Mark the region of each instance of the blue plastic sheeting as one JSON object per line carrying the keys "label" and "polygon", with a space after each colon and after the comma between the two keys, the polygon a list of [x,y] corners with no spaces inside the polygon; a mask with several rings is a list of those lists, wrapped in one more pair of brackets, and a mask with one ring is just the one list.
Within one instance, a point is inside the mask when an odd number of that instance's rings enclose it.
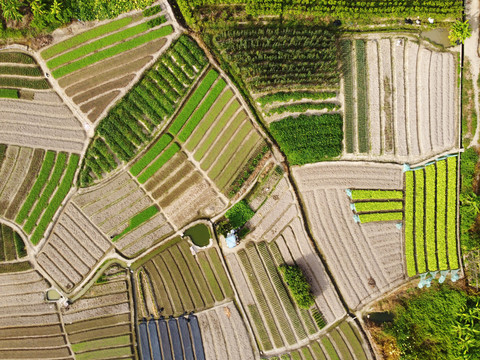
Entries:
{"label": "blue plastic sheeting", "polygon": [[151,358],[149,344],[148,340],[147,325],[146,321],[145,320],[139,324],[140,340],[141,356],[139,357],[143,360],[150,360]]}
{"label": "blue plastic sheeting", "polygon": [[235,234],[233,233],[229,234],[228,235],[226,238],[226,243],[228,248],[232,248],[236,247],[237,243],[237,238]]}
{"label": "blue plastic sheeting", "polygon": [[183,317],[179,317],[178,322],[182,339],[185,356],[185,360],[194,360],[193,349],[191,341],[189,329],[187,320]]}
{"label": "blue plastic sheeting", "polygon": [[195,349],[195,353],[197,360],[205,360],[205,358],[202,339],[201,336],[198,320],[196,316],[194,315],[190,315],[189,318],[192,335],[194,347]]}
{"label": "blue plastic sheeting", "polygon": [[148,330],[150,337],[151,347],[153,358],[153,360],[162,360],[162,358],[159,340],[159,336],[155,320],[154,319],[150,319],[148,323]]}
{"label": "blue plastic sheeting", "polygon": [[182,345],[176,319],[172,318],[168,321],[168,322],[173,348],[174,356],[175,360],[182,360],[184,359],[183,354]]}
{"label": "blue plastic sheeting", "polygon": [[168,331],[167,324],[165,320],[157,320],[160,332],[161,346],[162,344],[163,355],[165,360],[173,360],[171,351],[169,335],[168,336]]}

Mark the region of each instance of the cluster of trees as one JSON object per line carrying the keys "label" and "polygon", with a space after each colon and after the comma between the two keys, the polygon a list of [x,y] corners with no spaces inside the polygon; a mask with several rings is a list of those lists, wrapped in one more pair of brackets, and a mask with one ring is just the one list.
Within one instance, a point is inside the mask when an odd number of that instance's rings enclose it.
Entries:
{"label": "cluster of trees", "polygon": [[284,280],[288,287],[292,296],[300,308],[309,309],[315,302],[314,297],[311,291],[311,287],[301,269],[296,265],[292,265],[282,264],[279,268]]}

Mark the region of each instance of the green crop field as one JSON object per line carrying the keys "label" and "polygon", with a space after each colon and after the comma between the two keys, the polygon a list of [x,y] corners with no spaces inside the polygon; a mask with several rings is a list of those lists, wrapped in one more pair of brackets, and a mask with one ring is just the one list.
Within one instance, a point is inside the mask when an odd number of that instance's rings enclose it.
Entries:
{"label": "green crop field", "polygon": [[454,269],[458,268],[456,225],[456,207],[457,199],[456,166],[457,156],[452,156],[429,165],[424,168],[410,171],[406,173],[405,182],[406,194],[405,231],[407,270],[409,276],[428,271]]}

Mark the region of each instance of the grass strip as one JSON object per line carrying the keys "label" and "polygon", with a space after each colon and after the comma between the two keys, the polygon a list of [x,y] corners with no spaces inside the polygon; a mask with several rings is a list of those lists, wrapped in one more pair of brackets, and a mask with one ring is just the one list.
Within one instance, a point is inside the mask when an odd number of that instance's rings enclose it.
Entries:
{"label": "grass strip", "polygon": [[226,83],[223,79],[219,79],[219,80],[213,87],[209,92],[204,100],[199,107],[190,118],[186,124],[182,131],[179,135],[179,140],[185,142],[195,129],[200,122],[204,117],[209,109],[210,109],[221,93],[225,87]]}
{"label": "grass strip", "polygon": [[132,350],[131,346],[127,346],[123,347],[98,350],[79,354],[76,354],[75,356],[77,360],[93,360],[111,358],[122,358],[126,356],[132,356]]}
{"label": "grass strip", "polygon": [[345,144],[347,153],[353,153],[354,151],[355,126],[354,113],[353,80],[352,53],[352,43],[349,39],[341,42],[341,50],[343,63],[344,75],[344,84],[345,92],[344,90],[345,114]]}
{"label": "grass strip", "polygon": [[368,140],[369,140],[368,117],[367,113],[368,107],[367,84],[366,56],[365,41],[360,39],[355,41],[356,52],[357,86],[357,105],[358,149],[360,153],[365,153],[369,151]]}
{"label": "grass strip", "polygon": [[58,188],[43,215],[31,238],[32,244],[37,244],[41,239],[45,231],[52,220],[54,216],[58,209],[70,190],[73,182],[76,170],[78,166],[79,160],[79,156],[76,154],[71,154],[67,168],[62,180]]}
{"label": "grass strip", "polygon": [[130,335],[124,335],[122,336],[113,337],[109,338],[99,339],[88,341],[83,342],[75,344],[72,344],[72,349],[75,353],[95,350],[99,348],[112,347],[122,345],[126,345],[130,344]]}
{"label": "grass strip", "polygon": [[115,236],[112,240],[114,242],[129,232],[133,230],[147,221],[160,211],[159,210],[156,205],[152,205],[144,210],[137,214],[129,220],[129,226],[125,229],[119,234]]}
{"label": "grass strip", "polygon": [[49,89],[50,87],[49,83],[43,78],[35,79],[24,78],[18,77],[0,77],[0,86],[4,87],[15,88],[39,89]]}
{"label": "grass strip", "polygon": [[335,343],[337,348],[340,352],[340,354],[343,360],[354,360],[351,355],[349,350],[346,344],[338,331],[338,329],[335,329],[329,333],[332,339]]}
{"label": "grass strip", "polygon": [[315,92],[297,91],[292,92],[279,92],[265,95],[258,98],[256,100],[260,105],[265,106],[266,104],[270,104],[274,102],[283,102],[304,100],[325,100],[337,97],[336,96],[336,92]]}
{"label": "grass strip", "polygon": [[331,342],[327,336],[325,336],[321,338],[321,341],[328,355],[331,360],[340,360],[340,359],[336,351]]}
{"label": "grass strip", "polygon": [[52,170],[53,166],[55,162],[55,152],[51,151],[48,151],[45,156],[40,172],[35,182],[19,212],[15,220],[18,224],[22,224],[24,221],[33,205],[39,196],[47,181]]}
{"label": "grass strip", "polygon": [[415,276],[417,272],[416,269],[415,251],[414,240],[414,198],[415,194],[414,187],[414,172],[409,171],[405,173],[405,242],[406,261],[407,269],[407,273],[409,277]]}
{"label": "grass strip", "polygon": [[303,357],[304,360],[315,360],[309,348],[307,347],[302,347],[301,350]]}
{"label": "grass strip", "polygon": [[0,262],[2,262],[6,260],[4,249],[4,226],[6,226],[7,225],[0,224]]}
{"label": "grass strip", "polygon": [[17,258],[22,258],[28,255],[27,254],[26,246],[23,240],[20,235],[16,232],[14,234],[14,238],[15,246],[17,254]]}
{"label": "grass strip", "polygon": [[19,97],[18,90],[14,89],[2,89],[4,88],[0,89],[0,98],[5,98],[18,99]]}
{"label": "grass strip", "polygon": [[367,360],[367,357],[361,343],[355,334],[351,326],[353,325],[349,325],[347,321],[343,321],[339,326],[340,329],[345,336],[348,342],[353,350],[355,357],[356,360]]}
{"label": "grass strip", "polygon": [[187,101],[183,107],[170,127],[169,132],[174,135],[178,133],[185,123],[202,100],[214,82],[218,77],[218,72],[212,69],[211,69],[203,79],[200,84],[194,92]]}
{"label": "grass strip", "polygon": [[132,175],[136,176],[162,152],[172,140],[173,138],[170,134],[165,134],[160,137],[160,139],[131,167],[130,172]]}
{"label": "grass strip", "polygon": [[258,343],[260,349],[266,351],[271,350],[273,347],[263,321],[262,320],[258,309],[255,304],[248,305],[248,309],[250,313],[250,317],[253,321],[257,333],[257,337]]}
{"label": "grass strip", "polygon": [[52,74],[55,78],[59,78],[90,65],[105,59],[119,54],[137,47],[155,39],[166,36],[173,32],[173,27],[169,25],[163,27],[118,44],[107,49],[103,50],[61,67],[53,71]]}
{"label": "grass strip", "polygon": [[352,199],[355,200],[394,200],[398,199],[399,200],[403,199],[403,192],[400,190],[352,190]]}
{"label": "grass strip", "polygon": [[6,225],[4,225],[3,227],[2,225],[3,239],[3,247],[5,254],[5,260],[10,261],[16,260],[16,252],[14,240],[14,233],[13,229]]}
{"label": "grass strip", "polygon": [[62,53],[66,51],[71,48],[81,44],[89,40],[99,37],[103,35],[117,30],[125,26],[126,26],[132,22],[132,17],[127,17],[110,22],[79,34],[71,38],[50,47],[44,50],[41,54],[43,59],[47,60],[58,54]]}
{"label": "grass strip", "polygon": [[39,67],[35,67],[27,66],[29,67],[17,66],[0,66],[0,74],[5,75],[9,75],[30,76],[42,76],[42,72],[40,68]]}
{"label": "grass strip", "polygon": [[28,261],[21,261],[23,262],[5,263],[0,263],[0,273],[14,273],[18,272],[25,271],[32,269],[32,264]]}
{"label": "grass strip", "polygon": [[424,222],[424,210],[425,212],[424,203],[425,195],[424,186],[425,188],[424,170],[417,170],[414,172],[415,176],[415,244],[418,273],[424,273],[427,271],[425,255]]}
{"label": "grass strip", "polygon": [[310,345],[316,359],[319,360],[326,360],[326,358],[318,342],[314,342]]}
{"label": "grass strip", "polygon": [[448,270],[447,250],[446,229],[446,207],[447,185],[447,176],[446,161],[440,161],[436,163],[436,192],[437,196],[436,217],[436,235],[437,253],[439,270]]}
{"label": "grass strip", "polygon": [[438,266],[436,252],[435,220],[436,216],[435,214],[436,210],[436,176],[435,165],[433,164],[425,167],[425,174],[426,178],[425,189],[426,193],[425,216],[425,233],[427,253],[427,268],[431,271],[438,270]]}
{"label": "grass strip", "polygon": [[370,201],[366,202],[359,202],[355,203],[355,207],[357,212],[365,212],[382,211],[386,211],[403,210],[403,203],[400,201],[386,201],[382,202],[374,201]]}
{"label": "grass strip", "polygon": [[234,293],[229,280],[226,274],[225,269],[221,261],[217,251],[215,248],[210,248],[212,249],[207,250],[209,259],[217,278],[219,279],[219,283],[226,298],[234,298]]}
{"label": "grass strip", "polygon": [[456,224],[457,216],[457,157],[448,157],[447,162],[448,180],[447,185],[447,234],[448,254],[448,258],[450,269],[457,269],[459,266],[457,248],[457,228]]}
{"label": "grass strip", "polygon": [[374,222],[387,221],[399,221],[403,220],[403,213],[401,212],[388,212],[384,213],[376,213],[360,214],[359,216],[361,224],[362,223]]}
{"label": "grass strip", "polygon": [[[221,116],[213,125],[213,127],[208,135],[197,149],[194,154],[194,159],[198,161],[202,159],[205,154],[210,148],[221,132],[240,106],[240,103],[236,100],[230,104],[230,105],[227,109]],[[241,114],[245,114],[242,116],[246,118],[246,114],[242,111],[232,122],[238,122],[238,119]],[[203,123],[199,126],[202,127]]]}
{"label": "grass strip", "polygon": [[225,298],[218,282],[216,278],[212,267],[205,251],[197,253],[197,259],[199,263],[202,270],[204,276],[210,288],[212,294],[216,302],[217,301],[221,301]]}
{"label": "grass strip", "polygon": [[62,152],[58,154],[52,174],[42,193],[35,206],[28,218],[23,228],[29,234],[31,233],[37,221],[41,214],[48,204],[49,199],[54,192],[58,184],[65,169],[67,157],[66,153]]}
{"label": "grass strip", "polygon": [[152,176],[169,160],[180,150],[180,146],[176,143],[173,143],[147,168],[138,177],[138,181],[142,184],[144,183]]}
{"label": "grass strip", "polygon": [[99,39],[63,54],[47,62],[47,66],[51,69],[53,69],[86,55],[126,39],[137,35],[146,31],[150,28],[147,23],[141,23],[137,25]]}

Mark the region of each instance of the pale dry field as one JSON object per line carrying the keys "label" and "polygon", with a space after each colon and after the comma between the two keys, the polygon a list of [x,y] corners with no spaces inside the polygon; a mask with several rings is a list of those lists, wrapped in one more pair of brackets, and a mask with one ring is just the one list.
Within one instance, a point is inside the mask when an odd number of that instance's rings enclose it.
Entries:
{"label": "pale dry field", "polygon": [[396,229],[394,222],[385,222],[373,224],[356,224],[345,189],[403,189],[403,174],[401,165],[365,163],[330,162],[314,164],[292,169],[300,191],[314,238],[323,254],[349,307],[358,308],[396,286],[406,278],[406,270],[404,269],[403,238],[402,230]]}

